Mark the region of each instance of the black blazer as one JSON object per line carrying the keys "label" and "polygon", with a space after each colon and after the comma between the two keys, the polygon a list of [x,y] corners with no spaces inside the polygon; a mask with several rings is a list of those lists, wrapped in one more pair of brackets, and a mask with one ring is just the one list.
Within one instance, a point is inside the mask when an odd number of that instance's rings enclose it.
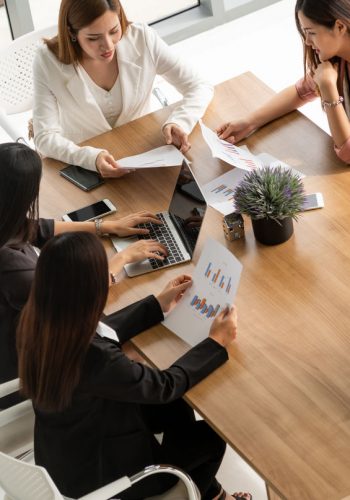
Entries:
{"label": "black blazer", "polygon": [[[0,249],[0,383],[10,380],[18,376],[17,365],[17,357],[15,343],[15,334],[19,315],[28,298],[38,257],[31,244],[27,243],[22,245],[8,244]],[[48,220],[40,219],[37,233],[33,245],[41,248],[47,240],[53,236],[54,232],[54,220]],[[12,399],[12,397],[8,397],[0,399],[0,408],[6,408]]]}
{"label": "black blazer", "polygon": [[[168,403],[182,397],[187,391],[228,359],[227,350],[209,338],[194,347],[166,370],[158,370],[132,361],[123,354],[119,343],[96,336],[89,348],[79,384],[69,408],[59,413],[48,413],[36,409],[35,436],[35,461],[46,468],[62,494],[74,498],[81,496],[119,477],[137,472],[145,466],[154,463],[154,437],[142,417],[141,404],[154,404],[157,412],[156,405]],[[121,343],[162,320],[163,315],[158,302],[152,295],[108,317],[106,322],[116,330]]]}

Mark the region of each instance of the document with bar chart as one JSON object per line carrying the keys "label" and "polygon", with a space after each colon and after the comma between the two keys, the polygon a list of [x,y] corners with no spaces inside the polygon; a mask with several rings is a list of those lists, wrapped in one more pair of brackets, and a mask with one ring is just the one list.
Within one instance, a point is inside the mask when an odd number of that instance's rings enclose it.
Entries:
{"label": "document with bar chart", "polygon": [[208,239],[193,273],[193,282],[192,287],[188,289],[177,306],[168,315],[162,323],[168,328],[192,346],[197,344],[207,337],[214,318],[228,305],[232,304],[237,291],[242,269],[242,265],[234,255],[226,248],[215,240]]}
{"label": "document with bar chart", "polygon": [[203,186],[203,194],[208,204],[223,214],[226,215],[234,211],[234,203],[233,192],[236,186],[242,181],[246,174],[246,171],[235,168],[209,182]]}

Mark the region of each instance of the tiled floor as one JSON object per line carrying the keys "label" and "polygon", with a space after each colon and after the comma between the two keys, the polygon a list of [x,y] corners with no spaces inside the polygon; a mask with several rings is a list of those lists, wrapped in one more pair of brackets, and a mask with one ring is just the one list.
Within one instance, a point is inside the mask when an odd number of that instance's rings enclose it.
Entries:
{"label": "tiled floor", "polygon": [[[181,56],[188,59],[199,67],[207,78],[215,84],[235,76],[245,71],[250,70],[272,88],[277,91],[297,80],[303,73],[301,44],[294,22],[294,8],[295,0],[283,0],[271,6],[176,44],[174,46]],[[232,449],[228,449],[219,477],[227,491],[245,490],[251,492],[255,500],[267,500],[264,482]],[[318,103],[313,103],[305,106],[302,111],[323,129],[329,132],[328,126]],[[178,94],[164,82],[160,81],[159,85],[166,94],[170,101],[177,100]],[[5,32],[4,23],[0,10],[0,39]],[[0,129],[0,143],[8,139]]]}

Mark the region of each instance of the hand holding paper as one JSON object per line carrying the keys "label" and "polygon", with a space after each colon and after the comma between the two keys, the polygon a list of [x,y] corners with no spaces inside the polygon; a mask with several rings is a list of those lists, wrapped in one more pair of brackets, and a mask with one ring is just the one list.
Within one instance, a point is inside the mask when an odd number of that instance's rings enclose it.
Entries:
{"label": "hand holding paper", "polygon": [[211,338],[226,348],[231,344],[236,337],[237,333],[237,308],[234,306],[228,306],[219,313],[214,320],[210,329],[209,336]]}
{"label": "hand holding paper", "polygon": [[187,275],[181,275],[176,278],[168,283],[161,293],[156,297],[164,314],[173,309],[177,303],[182,297],[184,293],[188,288],[192,286],[192,280],[191,276]]}
{"label": "hand holding paper", "polygon": [[206,126],[200,120],[200,125],[203,137],[211,150],[213,157],[216,157],[226,162],[231,165],[241,169],[250,171],[261,167],[261,164],[259,160],[247,150],[238,147],[226,141],[219,138],[216,133]]}
{"label": "hand holding paper", "polygon": [[119,168],[124,169],[135,169],[148,168],[163,167],[180,166],[186,158],[184,156],[177,148],[172,145],[166,145],[151,150],[141,154],[123,158],[117,161]]}

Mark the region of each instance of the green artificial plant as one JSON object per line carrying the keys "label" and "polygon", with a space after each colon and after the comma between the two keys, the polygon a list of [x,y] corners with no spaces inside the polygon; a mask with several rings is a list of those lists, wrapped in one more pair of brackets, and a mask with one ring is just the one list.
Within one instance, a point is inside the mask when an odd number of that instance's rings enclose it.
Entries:
{"label": "green artificial plant", "polygon": [[272,219],[278,222],[284,218],[291,217],[296,220],[302,209],[305,199],[305,192],[301,178],[290,169],[284,169],[280,166],[274,167],[266,167],[248,172],[240,183],[235,189],[234,194],[235,210],[239,213],[248,215],[253,219]]}

